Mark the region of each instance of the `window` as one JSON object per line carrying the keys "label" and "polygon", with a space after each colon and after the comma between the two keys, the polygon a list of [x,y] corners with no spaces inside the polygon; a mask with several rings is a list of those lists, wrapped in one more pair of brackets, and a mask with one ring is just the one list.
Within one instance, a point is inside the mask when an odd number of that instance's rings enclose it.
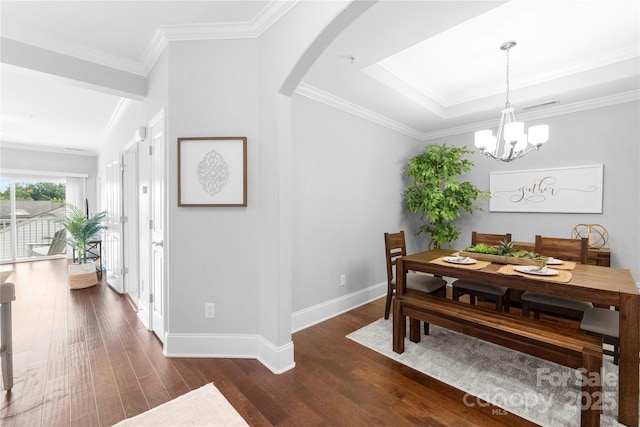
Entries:
{"label": "window", "polygon": [[83,207],[85,178],[76,176],[51,176],[24,174],[20,173],[12,174],[5,174],[0,177],[0,262],[8,262],[21,261],[46,257],[65,256],[67,250],[64,229],[55,216],[64,214],[66,201]]}

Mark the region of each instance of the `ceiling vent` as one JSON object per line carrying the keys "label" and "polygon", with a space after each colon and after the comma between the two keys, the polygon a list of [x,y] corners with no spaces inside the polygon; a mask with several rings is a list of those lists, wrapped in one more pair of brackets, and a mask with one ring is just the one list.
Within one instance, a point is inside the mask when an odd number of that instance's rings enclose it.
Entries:
{"label": "ceiling vent", "polygon": [[552,100],[554,101],[550,101],[534,105],[528,106],[522,108],[523,111],[539,108],[545,107],[556,104],[560,101],[556,100]]}

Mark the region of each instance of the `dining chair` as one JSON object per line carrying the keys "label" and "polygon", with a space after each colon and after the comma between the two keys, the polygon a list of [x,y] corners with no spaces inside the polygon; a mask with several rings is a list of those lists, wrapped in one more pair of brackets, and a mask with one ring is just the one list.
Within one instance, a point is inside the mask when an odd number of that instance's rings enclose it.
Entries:
{"label": "dining chair", "polygon": [[[397,233],[384,233],[387,270],[387,284],[388,284],[384,318],[388,320],[389,316],[392,298],[396,291],[396,284],[395,269],[397,261],[400,257],[406,256],[406,244],[404,230]],[[446,280],[421,273],[409,272],[406,276],[406,288],[437,296],[446,297]],[[425,334],[428,334],[428,324],[424,323]]]}
{"label": "dining chair", "polygon": [[[508,312],[510,305],[510,291],[508,288],[492,285],[477,283],[465,280],[455,280],[452,285],[452,300],[458,300],[463,295],[469,295],[471,305],[476,305],[476,299],[481,300],[487,300],[495,303],[497,311],[503,311]],[[494,234],[480,233],[472,231],[471,245],[474,246],[481,243],[491,246],[495,246],[499,244],[503,241],[511,242],[511,234]]]}
{"label": "dining chair", "polygon": [[601,336],[603,343],[613,346],[613,351],[603,347],[603,353],[613,357],[614,364],[618,365],[620,352],[619,327],[619,311],[598,307],[593,307],[585,309],[580,325],[581,329],[593,334]]}
{"label": "dining chair", "polygon": [[[585,311],[589,308],[593,308],[593,303],[555,296],[547,295],[528,291],[523,293],[521,298],[522,304],[522,315],[527,318],[532,310],[533,311],[535,320],[540,318],[540,312],[572,318],[580,321]],[[535,236],[535,252],[548,257],[552,257],[567,261],[573,261],[585,264],[587,263],[588,250],[588,238],[574,239]]]}

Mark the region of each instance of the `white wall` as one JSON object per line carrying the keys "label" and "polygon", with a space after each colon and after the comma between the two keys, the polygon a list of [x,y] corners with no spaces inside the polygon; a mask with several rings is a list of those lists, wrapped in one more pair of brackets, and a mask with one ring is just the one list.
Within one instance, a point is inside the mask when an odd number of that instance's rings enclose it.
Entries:
{"label": "white wall", "polygon": [[[527,157],[507,163],[491,160],[478,153],[469,157],[476,165],[467,178],[483,189],[489,189],[489,172],[578,166],[598,164],[604,164],[603,214],[501,213],[488,211],[488,201],[482,201],[484,211],[464,216],[461,221],[462,233],[455,247],[462,247],[470,244],[470,235],[473,230],[494,233],[511,232],[515,241],[533,241],[535,234],[569,238],[573,226],[582,223],[600,223],[609,231],[609,246],[612,254],[612,267],[630,269],[636,282],[640,282],[639,250],[638,243],[640,236],[640,203],[638,189],[640,182],[638,163],[640,157],[639,102],[631,102],[553,117],[526,124],[547,123],[550,127],[550,140],[538,152],[530,153]],[[473,134],[468,133],[435,140],[429,142],[465,145],[473,149]]]}
{"label": "white wall", "polygon": [[[383,233],[407,229],[406,236],[411,252],[418,249],[415,234],[408,229],[407,214],[401,197],[405,184],[401,173],[409,158],[424,148],[421,142],[352,115],[296,94],[293,98],[294,231],[293,236],[293,308],[294,312],[360,291],[382,282],[386,292],[386,269]],[[339,287],[339,276],[346,273],[346,286]]]}
{"label": "white wall", "polygon": [[[169,333],[248,334],[257,332],[258,300],[256,296],[261,282],[259,242],[261,231],[260,183],[257,175],[261,143],[257,130],[258,112],[257,64],[256,41],[251,39],[185,42],[172,42],[169,46],[169,137],[168,141],[169,175],[168,215],[170,224],[167,256],[170,261],[169,282],[170,317]],[[248,165],[248,207],[177,207],[177,137],[242,136],[247,137]],[[204,302],[216,303],[216,319],[204,319]]]}
{"label": "white wall", "polygon": [[[290,243],[287,220],[290,214],[290,119],[289,99],[278,92],[307,47],[347,3],[334,2],[328,3],[302,2],[258,39],[170,42],[168,49],[169,62],[168,141],[168,207],[169,235],[167,250],[169,264],[169,319],[166,352],[171,355],[208,355],[256,357],[277,373],[293,367],[293,346],[291,342],[291,283],[289,279],[291,261],[287,254]],[[248,206],[244,208],[177,208],[176,173],[177,138],[188,136],[246,136],[248,140]],[[216,319],[204,319],[204,302],[216,303]]]}
{"label": "white wall", "polygon": [[[431,143],[442,143],[473,147],[473,134],[462,134],[431,141],[420,142],[296,94],[293,98],[293,199],[294,203],[293,254],[293,294],[294,330],[341,310],[341,299],[383,283],[386,279],[382,236],[385,231],[405,229],[410,252],[427,249],[428,235],[415,236],[419,222],[405,211],[402,194],[407,183],[401,174],[409,158]],[[511,163],[496,162],[477,153],[467,157],[476,164],[471,173],[464,177],[483,189],[489,189],[489,172],[604,164],[604,205],[602,214],[504,213],[489,213],[487,200],[480,203],[484,210],[470,215],[465,213],[460,220],[461,238],[451,246],[457,249],[470,244],[471,230],[498,233],[512,232],[514,240],[533,241],[535,234],[569,238],[572,227],[580,223],[600,223],[609,230],[613,267],[630,269],[636,281],[640,281],[639,265],[640,211],[638,160],[640,156],[639,142],[639,105],[636,101],[539,120],[550,125],[551,139],[541,150]],[[347,286],[339,287],[340,274],[347,274]]]}

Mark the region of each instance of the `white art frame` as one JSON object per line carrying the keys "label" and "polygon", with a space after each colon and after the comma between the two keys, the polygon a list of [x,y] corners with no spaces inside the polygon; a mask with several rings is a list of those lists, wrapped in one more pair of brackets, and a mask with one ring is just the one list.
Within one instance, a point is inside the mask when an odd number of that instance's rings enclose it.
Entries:
{"label": "white art frame", "polygon": [[242,207],[247,206],[247,137],[193,137],[191,138],[178,138],[178,207]]}
{"label": "white art frame", "polygon": [[489,211],[494,212],[530,212],[553,213],[602,213],[603,207],[603,164],[595,165],[520,171],[502,172],[490,172],[490,186],[491,198],[489,202]]}

